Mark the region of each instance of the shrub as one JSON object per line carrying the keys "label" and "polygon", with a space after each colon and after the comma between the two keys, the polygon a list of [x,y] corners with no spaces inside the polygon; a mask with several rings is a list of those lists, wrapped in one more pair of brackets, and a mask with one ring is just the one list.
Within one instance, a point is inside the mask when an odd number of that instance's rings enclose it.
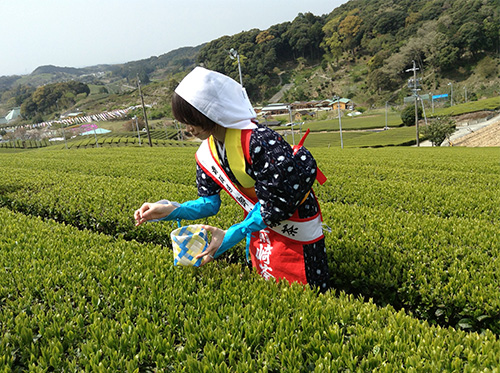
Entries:
{"label": "shrub", "polygon": [[[401,113],[401,118],[404,126],[411,126],[415,125],[415,107],[414,105],[410,105],[405,107]],[[422,108],[418,106],[417,111],[417,117],[419,121],[422,117]]]}
{"label": "shrub", "polygon": [[432,121],[426,126],[422,127],[422,132],[425,137],[430,140],[433,146],[438,146],[455,131],[455,124],[453,120],[449,118],[445,117],[446,118],[438,118]]}

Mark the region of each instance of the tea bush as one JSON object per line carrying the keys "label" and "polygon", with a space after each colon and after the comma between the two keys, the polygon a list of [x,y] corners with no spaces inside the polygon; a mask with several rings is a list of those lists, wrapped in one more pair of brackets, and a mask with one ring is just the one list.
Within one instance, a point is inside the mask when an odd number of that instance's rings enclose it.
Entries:
{"label": "tea bush", "polygon": [[78,229],[69,225],[27,216],[0,208],[0,352],[0,371],[177,371],[223,372],[276,371],[317,372],[347,370],[352,371],[495,371],[500,364],[500,341],[488,330],[480,334],[429,325],[389,306],[381,307],[343,293],[318,294],[300,286],[266,281],[238,265],[215,262],[200,268],[174,267],[171,251],[159,245],[134,242]]}
{"label": "tea bush", "polygon": [[[500,330],[500,289],[498,285],[500,238],[500,176],[497,149],[440,148],[436,149],[401,148],[379,149],[339,149],[313,148],[313,153],[328,179],[326,185],[314,187],[322,205],[324,223],[332,229],[326,236],[327,249],[330,260],[332,278],[336,289],[370,298],[378,305],[390,304],[428,322],[473,331],[488,329],[498,334]],[[103,233],[112,237],[170,246],[169,234],[175,224],[146,224],[136,228],[132,219],[133,211],[145,201],[154,201],[165,198],[179,202],[196,198],[194,148],[116,148],[54,151],[44,149],[26,153],[0,154],[0,204],[12,210]],[[223,204],[217,216],[202,220],[206,223],[226,228],[243,217],[240,208],[223,192]],[[231,260],[243,262],[244,243],[230,252]]]}

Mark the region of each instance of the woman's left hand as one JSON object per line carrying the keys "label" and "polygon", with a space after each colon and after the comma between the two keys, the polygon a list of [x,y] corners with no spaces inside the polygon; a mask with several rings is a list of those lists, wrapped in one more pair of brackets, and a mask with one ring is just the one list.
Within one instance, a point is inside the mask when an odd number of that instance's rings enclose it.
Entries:
{"label": "woman's left hand", "polygon": [[226,231],[219,228],[207,225],[203,225],[202,227],[211,233],[211,240],[207,248],[204,252],[200,254],[195,257],[197,259],[204,258],[200,266],[202,266],[214,260],[214,256],[221,244],[224,238]]}

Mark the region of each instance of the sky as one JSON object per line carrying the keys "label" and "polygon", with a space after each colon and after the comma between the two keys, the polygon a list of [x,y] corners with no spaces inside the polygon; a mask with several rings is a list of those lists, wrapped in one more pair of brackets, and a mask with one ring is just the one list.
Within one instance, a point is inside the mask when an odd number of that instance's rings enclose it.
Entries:
{"label": "sky", "polygon": [[232,35],[255,28],[264,30],[273,25],[293,20],[299,13],[311,12],[316,15],[327,14],[348,0],[248,0],[244,1],[232,0],[41,0],[0,0],[0,47],[2,54],[0,61],[0,76],[29,74],[39,66],[52,65],[63,67],[84,67],[102,64],[118,64],[158,56],[181,47],[196,46],[226,35]]}

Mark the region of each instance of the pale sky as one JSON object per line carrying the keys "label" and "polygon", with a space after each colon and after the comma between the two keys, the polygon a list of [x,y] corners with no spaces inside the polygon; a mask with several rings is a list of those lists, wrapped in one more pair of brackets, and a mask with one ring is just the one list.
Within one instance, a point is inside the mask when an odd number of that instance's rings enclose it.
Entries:
{"label": "pale sky", "polygon": [[66,67],[84,67],[102,64],[118,64],[158,56],[181,47],[199,45],[226,35],[232,35],[255,28],[264,30],[275,24],[293,20],[299,13],[311,12],[316,15],[327,14],[348,0],[250,0],[243,1],[229,0],[64,0],[0,0],[0,76],[29,74],[40,65],[52,65]]}

